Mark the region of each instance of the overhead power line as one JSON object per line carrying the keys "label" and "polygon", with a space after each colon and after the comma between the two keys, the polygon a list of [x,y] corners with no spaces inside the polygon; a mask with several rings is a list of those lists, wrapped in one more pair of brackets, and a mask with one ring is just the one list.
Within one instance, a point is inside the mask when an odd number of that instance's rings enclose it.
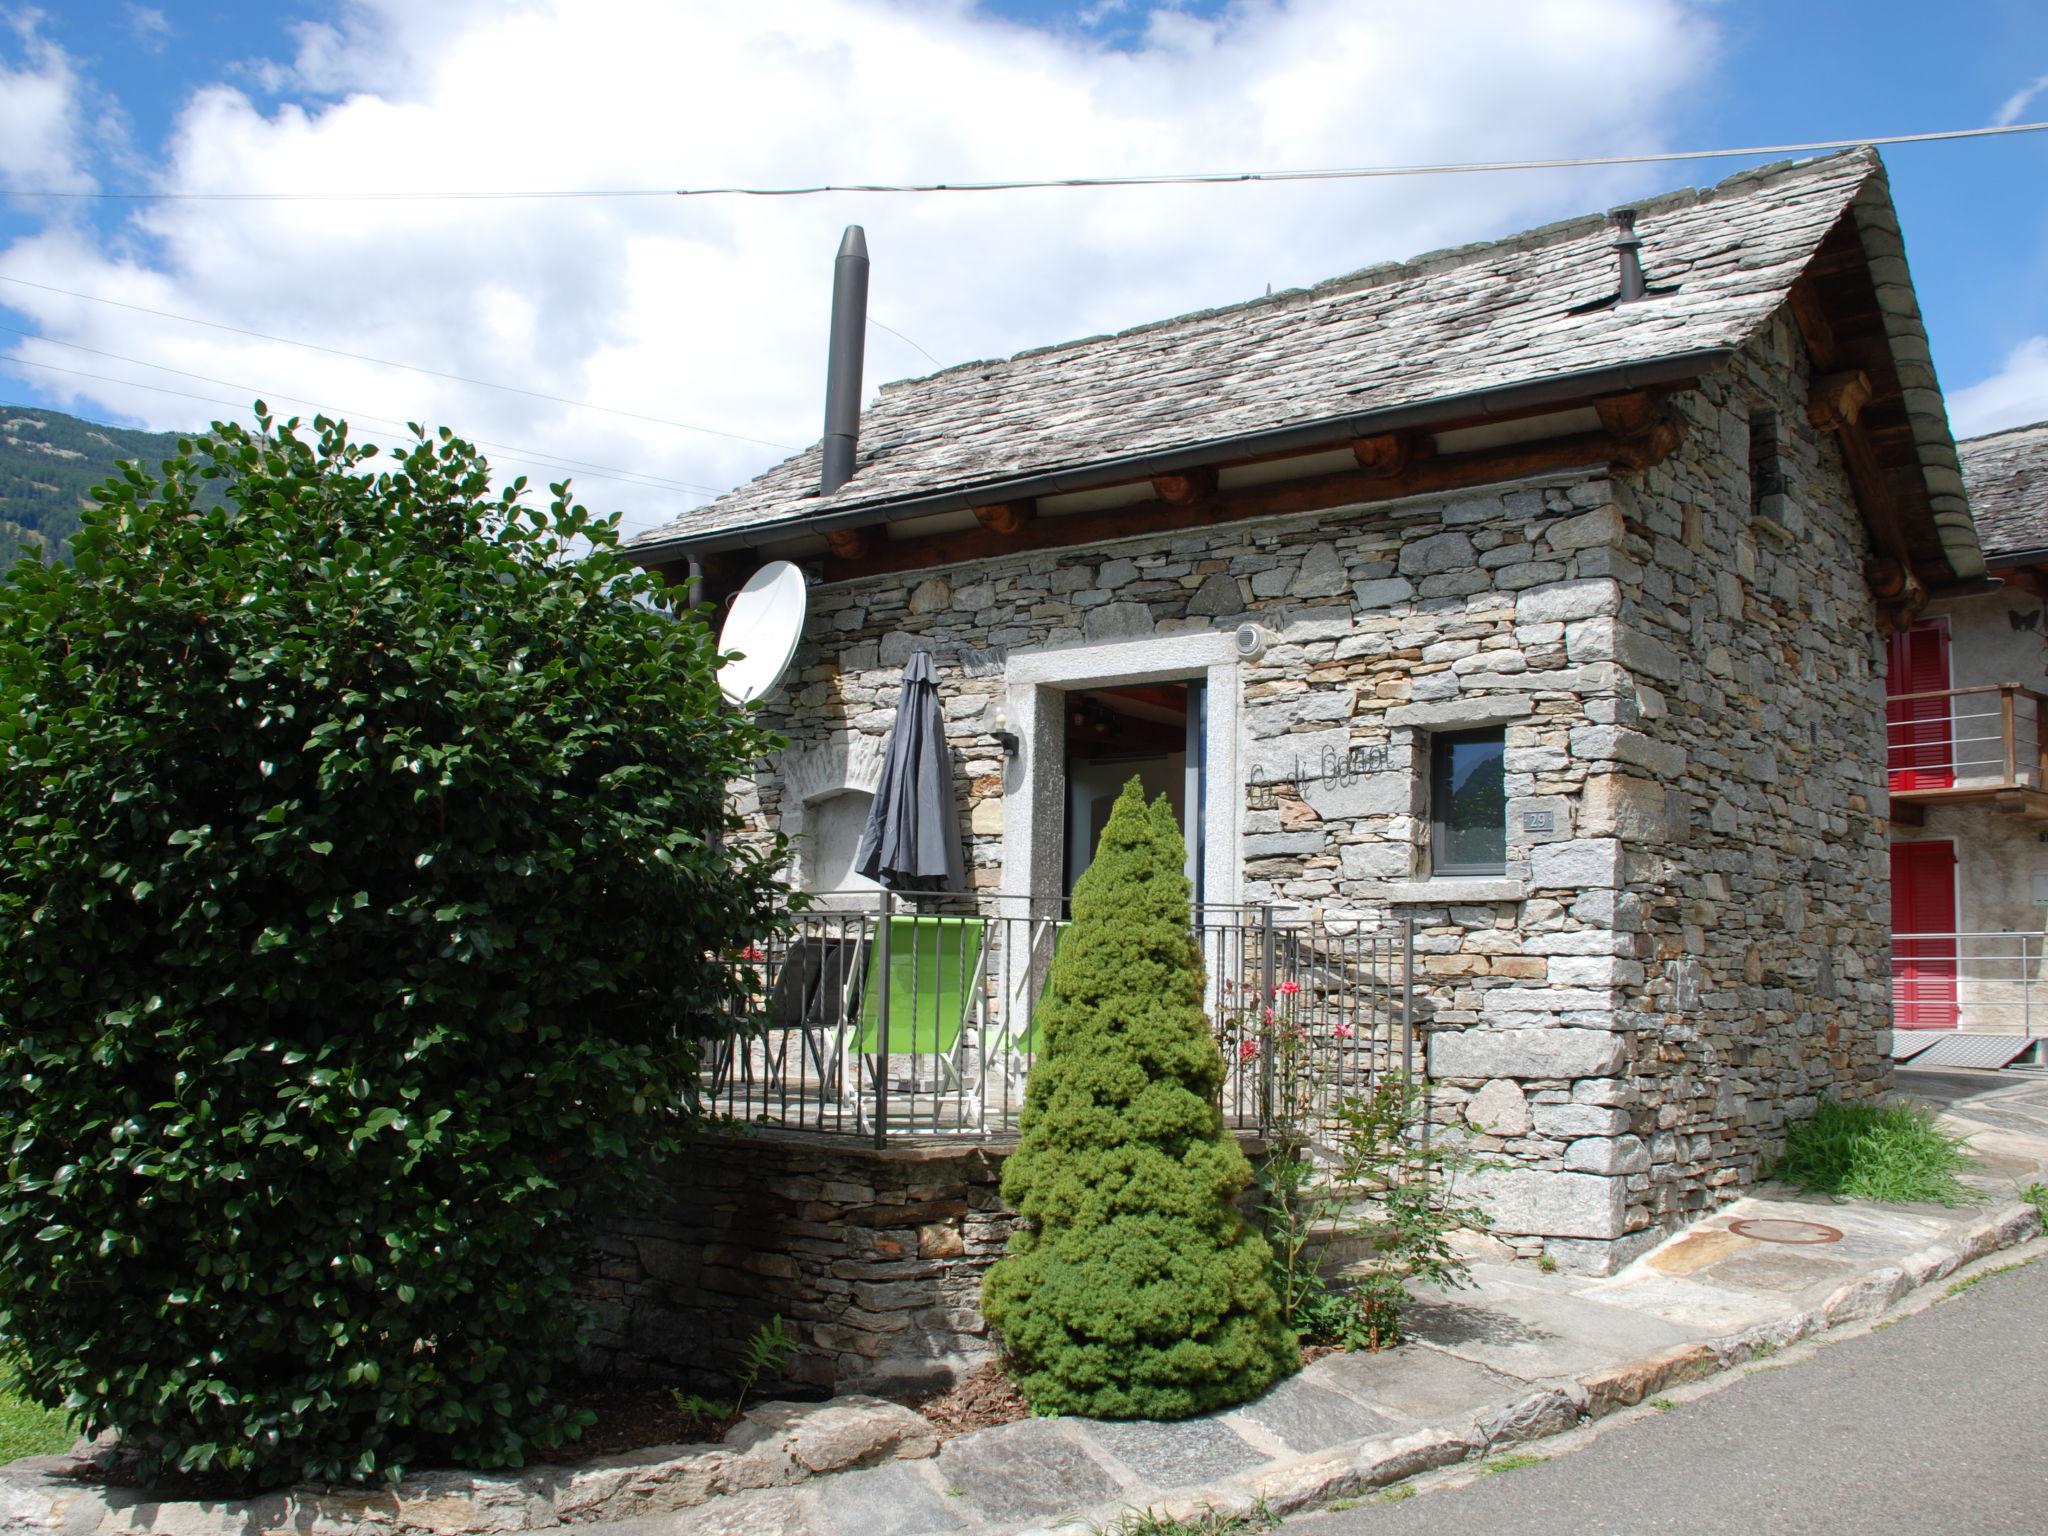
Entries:
{"label": "overhead power line", "polygon": [[912,182],[861,182],[766,186],[728,185],[531,190],[330,191],[42,191],[17,193],[19,197],[142,202],[393,202],[590,200],[677,197],[796,197],[838,194],[921,194],[1345,180],[1586,168],[1811,153],[1856,148],[1953,141],[2048,131],[2048,121],[1940,131],[1725,148],[1507,160],[1325,168]]}
{"label": "overhead power line", "polygon": [[0,281],[84,301],[189,324],[472,386],[496,390],[525,397],[729,439],[788,452],[799,451],[796,446],[671,419],[425,367],[167,311],[2,274]]}

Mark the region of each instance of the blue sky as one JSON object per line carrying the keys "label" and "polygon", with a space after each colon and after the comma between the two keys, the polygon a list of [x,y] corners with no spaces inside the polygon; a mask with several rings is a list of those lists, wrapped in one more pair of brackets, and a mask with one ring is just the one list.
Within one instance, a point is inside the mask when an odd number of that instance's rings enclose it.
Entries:
{"label": "blue sky", "polygon": [[[741,36],[716,9],[589,0],[556,25],[603,29],[677,59],[679,95],[737,85],[777,55],[761,98],[820,100],[817,124],[776,144],[753,143],[754,126],[658,112],[659,84],[620,79],[640,115],[608,101],[602,64],[531,56],[503,78],[503,111],[564,112],[561,139],[578,153],[552,167],[438,136],[458,113],[476,117],[446,70],[505,68],[506,18],[535,10],[456,1],[162,5],[76,0],[36,15],[0,0],[0,139],[11,89],[70,93],[68,173],[104,190],[226,174],[274,185],[672,184],[698,171],[803,176],[1216,168],[1218,156],[1316,154],[1324,164],[1435,156],[1469,147],[1487,156],[1770,143],[2048,119],[2048,7],[2038,0],[1974,0],[1940,10],[1903,0],[1557,0],[1470,16],[1469,30],[1396,0],[1181,6],[994,0],[979,6],[850,0],[758,8],[802,40],[758,30]],[[785,442],[814,436],[809,314],[784,340],[775,312],[809,304],[814,240],[857,216],[868,222],[880,263],[913,240],[923,268],[892,290],[878,277],[877,314],[916,342],[877,337],[871,380],[1252,292],[1463,239],[1477,239],[1656,188],[1711,181],[1741,162],[1664,166],[1628,178],[1538,173],[1408,189],[1401,196],[1129,193],[935,210],[850,203],[801,216],[759,203],[653,227],[546,207],[491,208],[491,281],[504,286],[489,316],[500,336],[394,313],[389,277],[323,257],[316,217],[288,225],[275,209],[139,223],[133,205],[0,201],[0,275],[75,273],[96,294],[472,376],[502,379],[521,368],[521,341],[574,355],[549,361],[543,389]],[[2048,403],[2048,134],[1885,151],[1943,385],[1966,391],[1980,424]],[[0,282],[0,323],[234,382],[374,395],[394,417],[415,404],[507,441],[631,466],[646,479],[718,486],[774,455],[755,447],[630,431],[153,323],[146,353],[132,317],[99,314]],[[1353,27],[1368,50],[1376,33],[1406,75],[1361,83],[1350,116],[1297,124],[1287,52]],[[0,370],[0,398],[160,426],[220,412],[168,393]],[[655,295],[640,249],[684,269],[701,257],[727,313],[701,315],[657,351],[630,361],[655,320],[629,308],[607,309],[603,285]],[[422,311],[459,307],[479,291],[458,223],[395,220],[379,251],[419,249],[395,270],[450,297]],[[951,118],[924,111],[939,71],[987,69],[987,117],[978,120],[971,79]],[[54,163],[0,146],[0,187],[31,191]],[[692,43],[719,50],[719,77],[688,75]],[[833,117],[830,88],[842,72],[862,120]],[[990,301],[989,262],[1030,296]],[[804,244],[803,264],[769,275],[781,247]],[[1100,110],[1104,120],[1072,136],[1061,115]],[[1,335],[0,352],[56,360]]]}

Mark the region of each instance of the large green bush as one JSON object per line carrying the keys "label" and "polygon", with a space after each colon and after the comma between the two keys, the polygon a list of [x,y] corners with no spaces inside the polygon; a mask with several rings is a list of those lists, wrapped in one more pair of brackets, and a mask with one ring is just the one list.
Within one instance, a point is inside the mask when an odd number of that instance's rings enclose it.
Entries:
{"label": "large green bush", "polygon": [[1120,795],[1092,863],[1075,886],[1072,923],[1061,936],[1035,1020],[1042,1048],[1029,1079],[1018,1148],[1006,1166],[1002,1192],[1023,1219],[1006,1256],[991,1269],[984,1286],[984,1310],[1011,1357],[1019,1386],[1036,1410],[1098,1417],[1176,1419],[1249,1400],[1300,1363],[1267,1277],[1271,1250],[1232,1205],[1253,1177],[1248,1160],[1224,1129],[1216,1098],[1226,1070],[1203,1010],[1203,971],[1192,933],[1183,841],[1165,799],[1148,808],[1135,778]]}
{"label": "large green bush", "polygon": [[[577,1428],[545,1390],[575,1342],[571,1290],[587,1214],[672,1145],[688,1118],[699,1043],[730,985],[715,952],[757,926],[772,892],[764,857],[724,843],[724,786],[768,745],[755,725],[720,704],[714,639],[617,553],[614,521],[593,519],[560,489],[547,509],[492,495],[487,465],[444,431],[377,475],[341,426],[318,421],[315,441],[264,419],[259,434],[220,424],[150,478],[129,466],[74,542],[76,570],[22,562],[0,600],[0,1120],[9,1136],[0,1199],[0,1329],[31,1395],[172,1465],[248,1478],[379,1478],[431,1458],[508,1465]],[[205,486],[225,488],[223,507],[198,507]]]}

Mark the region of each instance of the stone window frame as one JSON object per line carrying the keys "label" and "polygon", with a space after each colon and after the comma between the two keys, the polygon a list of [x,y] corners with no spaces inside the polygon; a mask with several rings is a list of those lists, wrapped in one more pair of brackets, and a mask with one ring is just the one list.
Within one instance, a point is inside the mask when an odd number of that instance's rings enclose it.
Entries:
{"label": "stone window frame", "polygon": [[1064,826],[1064,695],[1074,690],[1200,679],[1206,682],[1205,781],[1208,787],[1203,855],[1204,900],[1212,907],[1239,903],[1243,889],[1242,828],[1244,772],[1241,741],[1242,669],[1233,631],[1201,631],[1075,645],[1056,650],[1011,653],[1005,665],[1006,711],[1021,748],[1005,769],[1001,894],[1012,896],[1055,897],[1060,889],[1062,839],[1050,831]]}
{"label": "stone window frame", "polygon": [[[1415,805],[1421,813],[1412,819],[1418,830],[1427,826],[1428,784],[1432,759],[1429,744],[1434,735],[1498,728],[1504,731],[1527,722],[1536,714],[1532,701],[1520,695],[1465,697],[1397,706],[1387,712],[1386,723],[1394,733],[1396,750],[1406,749]],[[1389,905],[1444,906],[1448,904],[1518,901],[1527,896],[1526,857],[1517,859],[1518,842],[1513,832],[1514,797],[1509,796],[1508,865],[1500,876],[1480,876],[1422,873],[1408,880],[1384,882],[1369,893]],[[1413,852],[1419,861],[1425,849],[1419,834]]]}

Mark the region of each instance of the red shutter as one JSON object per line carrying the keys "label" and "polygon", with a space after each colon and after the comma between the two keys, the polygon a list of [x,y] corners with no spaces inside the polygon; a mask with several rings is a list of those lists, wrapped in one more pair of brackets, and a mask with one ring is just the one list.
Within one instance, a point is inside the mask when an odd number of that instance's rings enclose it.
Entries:
{"label": "red shutter", "polygon": [[[1891,847],[1893,957],[1892,962],[1894,1027],[1955,1029],[1958,1021],[1955,874],[1955,844],[1943,839],[1895,843]],[[1908,939],[1899,935],[1931,935]]]}
{"label": "red shutter", "polygon": [[1888,642],[1887,766],[1891,790],[1947,788],[1954,784],[1953,730],[1950,698],[1923,696],[1944,693],[1952,687],[1947,624],[1927,620],[1892,633]]}

